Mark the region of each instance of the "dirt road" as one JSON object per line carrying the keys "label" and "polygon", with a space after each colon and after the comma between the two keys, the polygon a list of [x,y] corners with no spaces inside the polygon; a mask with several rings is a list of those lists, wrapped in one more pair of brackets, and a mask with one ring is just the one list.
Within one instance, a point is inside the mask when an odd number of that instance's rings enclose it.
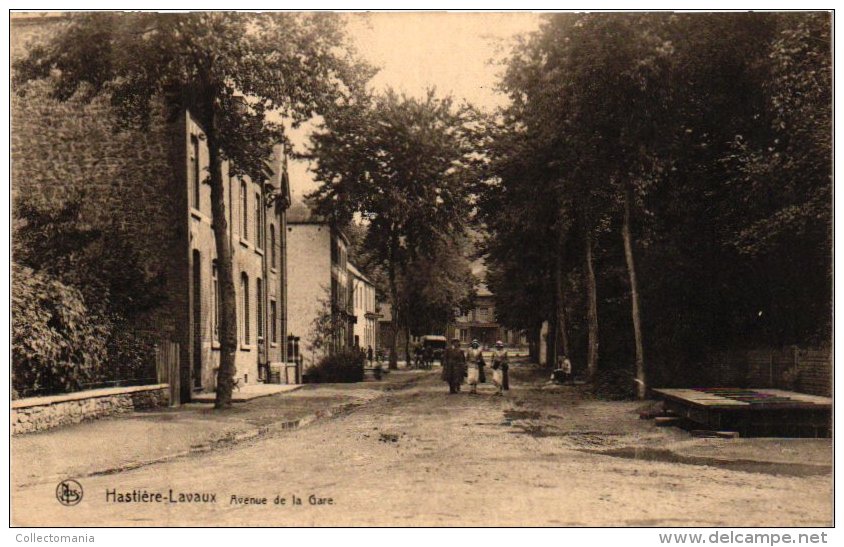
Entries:
{"label": "dirt road", "polygon": [[[656,428],[651,422],[637,419],[637,403],[614,403],[591,400],[574,388],[545,386],[543,377],[526,369],[514,371],[514,388],[507,397],[493,397],[488,387],[479,395],[449,395],[435,372],[410,388],[391,393],[347,415],[214,452],[115,474],[80,478],[84,499],[72,507],[57,503],[55,482],[44,482],[12,490],[13,523],[20,525],[269,525],[512,525],[593,526],[827,526],[833,521],[830,441],[773,441],[690,439],[684,431]],[[763,455],[767,466],[741,466]],[[725,465],[703,465],[709,458]],[[697,464],[680,463],[682,455]],[[653,460],[618,457],[635,455]]]}

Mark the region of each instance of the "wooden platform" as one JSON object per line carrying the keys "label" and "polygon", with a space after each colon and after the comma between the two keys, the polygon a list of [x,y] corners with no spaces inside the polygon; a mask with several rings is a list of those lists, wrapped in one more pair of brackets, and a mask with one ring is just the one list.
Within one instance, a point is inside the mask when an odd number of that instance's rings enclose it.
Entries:
{"label": "wooden platform", "polygon": [[661,388],[652,390],[657,397],[663,400],[667,410],[711,429],[738,431],[743,436],[831,437],[831,419],[832,399],[828,398],[783,390],[762,388],[754,389],[719,387],[717,388],[673,389]]}

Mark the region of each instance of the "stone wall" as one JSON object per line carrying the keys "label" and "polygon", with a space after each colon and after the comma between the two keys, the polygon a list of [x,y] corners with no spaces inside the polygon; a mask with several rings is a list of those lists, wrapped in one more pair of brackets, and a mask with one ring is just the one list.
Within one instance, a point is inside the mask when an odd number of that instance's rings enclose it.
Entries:
{"label": "stone wall", "polygon": [[[82,198],[81,223],[114,234],[139,255],[144,271],[140,273],[150,280],[157,280],[163,288],[163,304],[139,320],[135,328],[154,331],[171,340],[176,339],[178,327],[187,320],[187,259],[188,255],[185,184],[182,173],[185,169],[184,129],[159,108],[146,129],[121,129],[105,95],[88,101],[80,94],[64,102],[53,100],[47,81],[34,81],[11,89],[11,169],[13,206],[23,200],[57,208],[70,199]],[[30,47],[61,29],[65,22],[63,17],[15,19],[11,25],[12,61],[23,56]]]}
{"label": "stone wall", "polygon": [[100,389],[62,395],[22,399],[13,401],[11,407],[11,430],[13,435],[48,430],[56,427],[79,423],[83,421],[167,405],[169,387],[166,383],[148,386]]}
{"label": "stone wall", "polygon": [[[147,128],[123,129],[111,108],[108,96],[98,96],[89,101],[80,93],[63,103],[52,99],[47,81],[35,81],[13,87],[11,95],[11,167],[13,207],[24,201],[59,208],[68,200],[82,198],[81,224],[108,233],[138,255],[143,270],[126,273],[147,279],[161,297],[159,305],[135,318],[131,328],[136,331],[152,334],[163,340],[184,342],[181,337],[189,319],[188,266],[189,251],[187,214],[185,133],[183,119],[158,106]],[[60,30],[65,23],[64,17],[17,19],[11,23],[12,61],[24,55],[33,45]]]}

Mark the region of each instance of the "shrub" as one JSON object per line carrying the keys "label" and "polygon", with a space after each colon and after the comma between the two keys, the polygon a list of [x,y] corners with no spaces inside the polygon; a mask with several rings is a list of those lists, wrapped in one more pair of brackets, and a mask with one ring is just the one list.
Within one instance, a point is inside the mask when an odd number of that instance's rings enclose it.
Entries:
{"label": "shrub", "polygon": [[119,385],[130,385],[157,381],[155,341],[148,335],[134,330],[126,322],[118,316],[113,316],[111,322],[111,332],[106,342],[107,358],[108,365],[98,379],[104,382],[113,382]]}
{"label": "shrub", "polygon": [[364,375],[364,355],[360,352],[352,350],[345,350],[324,357],[317,365],[309,370],[308,373],[315,382],[322,383],[351,383],[363,381]]}
{"label": "shrub", "polygon": [[75,194],[62,203],[47,202],[29,195],[17,198],[14,205],[13,250],[17,262],[36,271],[46,273],[65,284],[77,288],[81,291],[89,312],[106,316],[130,319],[159,305],[163,298],[163,276],[146,273],[140,253],[132,243],[133,236],[117,224],[93,228],[84,220],[83,209],[85,194]]}
{"label": "shrub", "polygon": [[596,396],[603,399],[612,400],[635,399],[635,381],[634,376],[630,371],[618,369],[609,369],[607,370],[599,370],[596,374],[593,390]]}
{"label": "shrub", "polygon": [[66,285],[47,274],[13,263],[12,274],[12,380],[13,393],[22,396],[77,391],[98,374],[106,360],[107,353],[105,343],[109,330],[107,323],[89,315],[80,291]]}

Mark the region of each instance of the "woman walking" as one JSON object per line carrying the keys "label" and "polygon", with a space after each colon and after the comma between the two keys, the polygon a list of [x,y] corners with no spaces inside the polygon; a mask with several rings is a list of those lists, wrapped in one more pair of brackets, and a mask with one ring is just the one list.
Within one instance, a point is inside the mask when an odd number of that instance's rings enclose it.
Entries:
{"label": "woman walking", "polygon": [[477,393],[477,387],[484,364],[483,355],[478,340],[473,340],[470,350],[468,352],[467,361],[468,373],[467,382],[470,388],[470,393]]}
{"label": "woman walking", "polygon": [[450,393],[458,393],[463,379],[466,363],[466,359],[462,350],[460,350],[460,339],[455,337],[452,341],[452,347],[444,350],[442,358],[442,380],[448,382]]}
{"label": "woman walking", "polygon": [[502,342],[500,340],[496,342],[496,347],[493,353],[492,359],[493,377],[493,382],[497,389],[496,395],[503,395],[503,391],[509,390],[509,361],[507,353]]}

